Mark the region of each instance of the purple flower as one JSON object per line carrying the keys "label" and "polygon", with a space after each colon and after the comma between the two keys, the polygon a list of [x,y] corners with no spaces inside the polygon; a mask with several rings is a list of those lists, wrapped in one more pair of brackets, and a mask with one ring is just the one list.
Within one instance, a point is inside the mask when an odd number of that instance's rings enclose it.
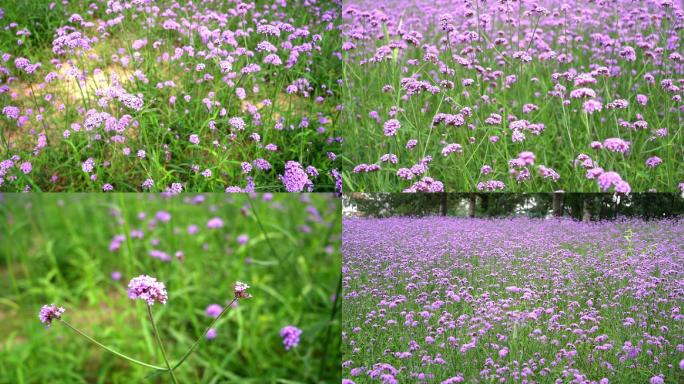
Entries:
{"label": "purple flower", "polygon": [[584,111],[588,113],[588,114],[592,114],[595,112],[599,112],[601,111],[603,107],[601,102],[597,100],[593,99],[591,99],[584,102],[583,107]]}
{"label": "purple flower", "polygon": [[20,166],[21,173],[28,174],[32,171],[32,164],[29,162],[23,162]]}
{"label": "purple flower", "polygon": [[218,304],[210,304],[206,309],[205,311],[206,315],[215,318],[217,318],[223,310],[223,308]]}
{"label": "purple flower", "polygon": [[209,340],[213,340],[217,335],[217,331],[215,328],[211,328],[207,331],[206,335],[206,339]]}
{"label": "purple flower", "polygon": [[301,192],[305,190],[311,192],[313,188],[313,184],[308,175],[300,163],[293,161],[288,161],[285,166],[284,174],[280,176],[280,178],[287,192]]}
{"label": "purple flower", "polygon": [[447,379],[441,382],[441,384],[453,384],[465,382],[463,376],[459,375],[458,376],[454,376]]}
{"label": "purple flower", "polygon": [[657,156],[653,156],[649,158],[648,158],[645,163],[648,167],[653,168],[654,168],[661,164],[662,163],[662,159]]}
{"label": "purple flower", "polygon": [[629,151],[630,147],[630,141],[625,141],[619,138],[610,138],[605,140],[603,144],[605,148],[613,152],[625,153]]}
{"label": "purple flower", "polygon": [[246,291],[251,287],[245,283],[237,281],[234,285],[234,294],[235,298],[241,298],[246,299],[251,297],[251,295]]}
{"label": "purple flower", "polygon": [[8,118],[15,120],[19,118],[20,113],[20,109],[18,107],[12,106],[5,106],[2,111],[4,115]]}
{"label": "purple flower", "polygon": [[146,275],[142,275],[132,279],[129,283],[128,288],[128,295],[131,300],[140,299],[146,301],[148,305],[153,305],[156,301],[162,304],[165,304],[168,298],[165,286],[162,282],[158,282],[155,278]]}
{"label": "purple flower", "polygon": [[598,177],[598,183],[602,191],[605,192],[618,182],[621,182],[622,180],[621,176],[618,173],[610,171],[612,172],[605,172],[601,173]]}
{"label": "purple flower", "polygon": [[223,227],[224,223],[223,220],[217,217],[210,219],[207,224],[207,228],[211,229],[215,229]]}
{"label": "purple flower", "polygon": [[111,274],[111,279],[115,281],[119,281],[120,280],[122,276],[121,272],[117,271],[113,271]]}
{"label": "purple flower", "polygon": [[384,135],[387,136],[395,136],[398,130],[401,126],[400,122],[396,119],[391,119],[384,123]]}
{"label": "purple flower", "polygon": [[160,221],[161,222],[169,222],[171,218],[171,214],[169,212],[165,211],[158,211],[155,215],[156,220]]}
{"label": "purple flower", "polygon": [[456,152],[457,153],[461,153],[462,151],[462,147],[460,144],[456,143],[452,143],[445,146],[442,150],[442,155],[446,157],[447,156],[452,153]]}
{"label": "purple flower", "polygon": [[280,334],[283,340],[283,344],[286,350],[289,350],[298,346],[299,342],[300,335],[302,334],[302,330],[292,325],[288,325],[281,329]]}
{"label": "purple flower", "polygon": [[63,307],[56,307],[54,303],[50,305],[44,305],[41,309],[39,315],[40,321],[48,327],[51,325],[52,320],[56,319],[60,319],[65,310]]}

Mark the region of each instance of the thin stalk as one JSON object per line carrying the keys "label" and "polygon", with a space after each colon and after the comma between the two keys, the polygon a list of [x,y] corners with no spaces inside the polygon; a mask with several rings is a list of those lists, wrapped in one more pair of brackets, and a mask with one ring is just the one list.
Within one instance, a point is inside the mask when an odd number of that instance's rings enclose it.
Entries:
{"label": "thin stalk", "polygon": [[143,362],[130,357],[116,351],[102,344],[81,331],[74,327],[63,319],[59,319],[59,321],[80,335],[102,348],[128,361],[145,367],[150,368],[161,371],[166,371],[168,369],[157,366],[149,364]]}
{"label": "thin stalk", "polygon": [[238,299],[236,296],[230,303],[226,305],[222,311],[212,322],[206,329],[204,332],[194,343],[188,350],[174,366],[170,368],[173,371],[183,363],[206,336],[207,333],[232,306]]}
{"label": "thin stalk", "polygon": [[178,382],[168,360],[162,341],[160,336],[151,310],[151,307],[148,303],[147,309],[150,320],[160,349],[168,371],[171,377],[174,384],[178,384]]}
{"label": "thin stalk", "polygon": [[280,255],[275,249],[272,244],[270,238],[267,234],[261,222],[254,206],[252,202],[252,198],[248,197],[247,199],[258,225],[262,233],[265,237],[267,243],[269,247],[273,253],[278,259],[278,260],[282,262],[282,259]]}

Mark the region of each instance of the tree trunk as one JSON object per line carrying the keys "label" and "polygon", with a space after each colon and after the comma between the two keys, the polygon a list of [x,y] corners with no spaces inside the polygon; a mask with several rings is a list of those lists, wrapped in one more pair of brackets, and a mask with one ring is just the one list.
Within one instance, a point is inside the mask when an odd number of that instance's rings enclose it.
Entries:
{"label": "tree trunk", "polygon": [[443,216],[447,216],[448,210],[448,198],[447,193],[441,193],[440,200],[441,215]]}
{"label": "tree trunk", "polygon": [[476,202],[477,196],[474,194],[472,194],[468,196],[468,217],[471,218],[475,217]]}
{"label": "tree trunk", "polygon": [[583,201],[583,210],[582,221],[585,222],[589,222],[591,219],[591,211],[590,209],[589,198],[584,197],[586,198]]}
{"label": "tree trunk", "polygon": [[562,205],[563,199],[563,194],[559,192],[555,192],[553,195],[553,216],[556,217],[561,217],[563,213],[563,209]]}
{"label": "tree trunk", "polygon": [[490,194],[479,194],[481,195],[477,195],[480,199],[480,203],[482,210],[483,214],[487,217],[491,216],[490,215],[490,199],[492,195]]}

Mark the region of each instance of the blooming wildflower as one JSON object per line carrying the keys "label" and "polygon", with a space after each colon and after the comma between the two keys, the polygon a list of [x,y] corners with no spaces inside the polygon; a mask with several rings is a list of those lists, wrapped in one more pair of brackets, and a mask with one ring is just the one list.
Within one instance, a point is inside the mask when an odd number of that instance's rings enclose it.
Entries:
{"label": "blooming wildflower", "polygon": [[83,172],[87,173],[91,173],[93,170],[95,163],[93,157],[89,158],[84,162],[82,164],[82,168]]}
{"label": "blooming wildflower", "polygon": [[150,178],[147,178],[141,185],[141,187],[144,189],[151,189],[154,185],[154,180]]}
{"label": "blooming wildflower", "polygon": [[121,272],[117,271],[113,271],[110,276],[112,280],[117,281],[119,281],[120,280],[122,276]]}
{"label": "blooming wildflower", "polygon": [[654,168],[661,164],[662,163],[662,159],[657,156],[652,156],[647,159],[645,163],[648,167],[653,168]]}
{"label": "blooming wildflower", "polygon": [[242,118],[238,117],[233,117],[229,119],[229,125],[233,128],[239,130],[244,130],[246,126],[246,124]]}
{"label": "blooming wildflower", "polygon": [[251,287],[245,283],[237,281],[234,285],[234,294],[235,298],[241,298],[246,299],[251,297],[251,295],[246,291]]}
{"label": "blooming wildflower", "polygon": [[29,162],[23,162],[20,166],[21,173],[28,174],[32,171],[32,164]]}
{"label": "blooming wildflower", "polygon": [[590,114],[601,111],[603,107],[601,102],[597,100],[593,99],[591,99],[584,102],[583,107],[584,111]]}
{"label": "blooming wildflower", "polygon": [[249,237],[248,236],[243,234],[244,235],[239,235],[236,240],[239,245],[243,245],[247,243],[249,241]]}
{"label": "blooming wildflower", "polygon": [[495,180],[492,180],[484,182],[480,182],[476,185],[477,190],[484,191],[489,191],[502,190],[505,188],[505,184],[501,181]]}
{"label": "blooming wildflower", "polygon": [[461,383],[465,381],[465,379],[460,375],[456,376],[454,376],[447,379],[441,382],[440,384],[452,384]]}
{"label": "blooming wildflower", "polygon": [[198,145],[200,142],[199,136],[195,134],[191,134],[189,138],[189,142],[193,144]]}
{"label": "blooming wildflower", "polygon": [[604,140],[603,144],[605,148],[613,152],[625,153],[629,151],[630,147],[630,142],[623,140],[619,138],[611,138]]}
{"label": "blooming wildflower", "polygon": [[217,217],[210,219],[207,224],[207,228],[212,229],[220,228],[223,227],[224,223],[223,220]]}
{"label": "blooming wildflower", "polygon": [[159,282],[154,278],[147,275],[141,275],[134,278],[128,283],[128,295],[131,300],[140,299],[146,301],[148,305],[152,305],[156,302],[163,304],[165,304],[168,298],[165,286],[162,282]]}
{"label": "blooming wildflower", "polygon": [[461,153],[462,149],[461,145],[456,143],[446,145],[441,152],[443,156],[447,156],[452,153],[456,152],[457,153]]}
{"label": "blooming wildflower", "polygon": [[206,339],[208,340],[212,340],[216,338],[217,334],[217,330],[215,328],[211,328],[207,331],[206,335]]}
{"label": "blooming wildflower", "polygon": [[285,170],[284,174],[280,176],[280,178],[287,192],[303,192],[305,189],[310,192],[313,188],[313,184],[308,175],[300,163],[293,161],[288,161],[285,165]]}
{"label": "blooming wildflower", "polygon": [[242,162],[241,165],[242,171],[245,175],[246,174],[251,172],[253,168],[251,164],[248,162]]}
{"label": "blooming wildflower", "polygon": [[559,180],[560,176],[556,171],[551,168],[546,167],[542,165],[540,165],[538,169],[539,169],[539,172],[544,179],[551,178],[554,182]]}
{"label": "blooming wildflower", "polygon": [[20,109],[18,107],[12,106],[5,106],[2,111],[3,115],[4,115],[8,118],[13,119],[15,120],[19,118],[20,113]]}
{"label": "blooming wildflower", "polygon": [[65,310],[63,307],[56,307],[54,303],[50,305],[44,305],[41,309],[39,315],[40,321],[46,325],[46,327],[49,327],[54,319],[60,319]]}
{"label": "blooming wildflower", "polygon": [[387,136],[395,136],[398,130],[401,126],[400,122],[399,121],[395,119],[391,119],[384,123],[384,135]]}
{"label": "blooming wildflower", "polygon": [[281,329],[280,334],[283,340],[283,344],[286,350],[289,350],[298,346],[299,342],[300,335],[302,334],[302,330],[292,325],[288,325]]}
{"label": "blooming wildflower", "polygon": [[216,304],[212,304],[207,307],[205,311],[206,315],[214,318],[218,317],[223,310],[223,309],[220,305]]}

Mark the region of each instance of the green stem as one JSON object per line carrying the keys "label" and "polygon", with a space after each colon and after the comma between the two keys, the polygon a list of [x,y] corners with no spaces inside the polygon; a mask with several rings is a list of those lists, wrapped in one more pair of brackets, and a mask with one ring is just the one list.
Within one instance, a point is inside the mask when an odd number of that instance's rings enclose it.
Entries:
{"label": "green stem", "polygon": [[247,200],[253,213],[259,227],[266,240],[267,243],[273,254],[277,257],[280,262],[282,262],[282,259],[280,255],[275,249],[272,244],[270,238],[266,232],[261,222],[254,206],[252,202],[252,198],[248,196]]}
{"label": "green stem", "polygon": [[112,349],[102,344],[81,331],[74,327],[63,319],[59,319],[59,321],[80,335],[84,337],[93,343],[106,350],[128,361],[145,367],[150,368],[161,371],[165,371],[168,369],[157,366],[145,363],[127,356]]}
{"label": "green stem", "polygon": [[174,366],[170,369],[173,371],[183,363],[206,336],[207,333],[232,306],[239,298],[234,298],[230,303],[226,305],[222,311],[212,322],[206,329],[204,332],[194,343],[188,350]]}
{"label": "green stem", "polygon": [[148,303],[147,308],[148,314],[159,346],[168,371],[170,373],[172,380],[174,384],[178,384],[178,382],[168,360],[162,341],[155,323],[153,315],[151,309],[151,307]]}

